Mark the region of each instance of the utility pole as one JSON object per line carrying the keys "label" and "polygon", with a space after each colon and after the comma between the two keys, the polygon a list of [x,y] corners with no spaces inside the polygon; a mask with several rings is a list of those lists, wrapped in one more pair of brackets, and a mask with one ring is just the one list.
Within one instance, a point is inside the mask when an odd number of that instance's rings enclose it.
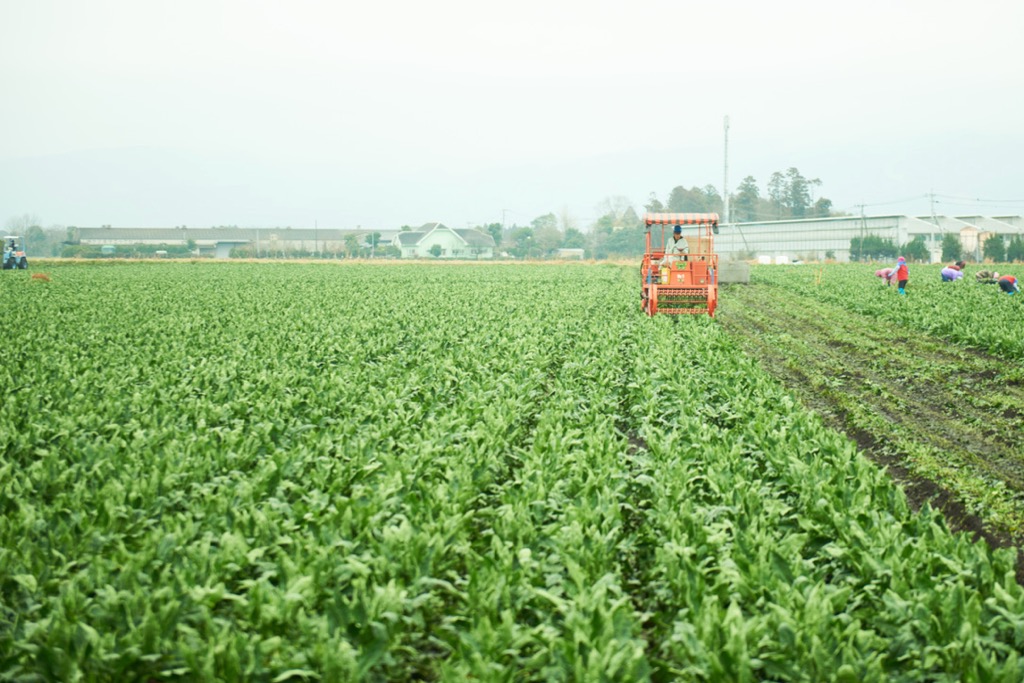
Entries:
{"label": "utility pole", "polygon": [[728,143],[729,121],[729,115],[724,116],[724,167],[723,190],[723,199],[724,203],[723,216],[723,223],[728,224],[730,221],[730,204],[728,188]]}
{"label": "utility pole", "polygon": [[502,217],[500,237],[500,241],[503,242],[505,238],[506,228],[506,215],[507,209],[503,208],[502,211]]}
{"label": "utility pole", "polygon": [[930,192],[928,195],[930,199],[930,207],[931,215],[933,222],[940,230],[942,233],[942,228],[938,222],[935,210],[935,196],[934,192]]}
{"label": "utility pole", "polygon": [[[945,242],[945,231],[941,224],[938,222],[935,210],[935,195],[932,189],[928,194],[930,201],[930,211],[932,220],[942,237],[943,243]],[[962,248],[962,242],[961,244],[961,250]]]}
{"label": "utility pole", "polygon": [[859,249],[860,253],[858,260],[859,262],[863,262],[863,255],[866,227],[866,218],[864,212],[865,205],[860,203],[861,229],[861,237]]}

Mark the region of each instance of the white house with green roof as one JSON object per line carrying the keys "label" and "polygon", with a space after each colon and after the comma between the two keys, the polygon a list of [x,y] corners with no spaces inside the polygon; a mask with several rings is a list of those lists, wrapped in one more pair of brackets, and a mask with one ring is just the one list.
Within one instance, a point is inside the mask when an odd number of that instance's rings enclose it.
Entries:
{"label": "white house with green roof", "polygon": [[401,250],[401,258],[423,258],[468,259],[473,260],[493,258],[496,245],[491,235],[475,229],[455,229],[435,222],[425,224],[417,230],[400,232],[392,239],[392,244]]}

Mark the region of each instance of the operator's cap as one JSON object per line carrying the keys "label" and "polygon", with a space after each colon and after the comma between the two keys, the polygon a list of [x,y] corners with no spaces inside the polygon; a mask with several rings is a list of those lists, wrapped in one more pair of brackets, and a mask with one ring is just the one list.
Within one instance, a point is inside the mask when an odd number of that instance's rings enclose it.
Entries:
{"label": "operator's cap", "polygon": [[677,234],[681,234],[682,230],[682,229],[680,225],[676,225],[673,230],[673,233]]}

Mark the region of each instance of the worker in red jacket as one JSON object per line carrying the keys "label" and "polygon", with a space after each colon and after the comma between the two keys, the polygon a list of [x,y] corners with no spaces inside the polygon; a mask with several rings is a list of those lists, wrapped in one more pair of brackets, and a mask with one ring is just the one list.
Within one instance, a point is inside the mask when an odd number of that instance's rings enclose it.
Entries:
{"label": "worker in red jacket", "polygon": [[907,264],[903,256],[898,257],[896,265],[894,269],[896,279],[898,286],[898,291],[900,295],[905,295],[905,288],[909,278],[909,273]]}
{"label": "worker in red jacket", "polygon": [[1000,276],[996,274],[998,284],[1003,291],[1011,295],[1019,291],[1019,286],[1017,278],[1012,275],[1006,275]]}

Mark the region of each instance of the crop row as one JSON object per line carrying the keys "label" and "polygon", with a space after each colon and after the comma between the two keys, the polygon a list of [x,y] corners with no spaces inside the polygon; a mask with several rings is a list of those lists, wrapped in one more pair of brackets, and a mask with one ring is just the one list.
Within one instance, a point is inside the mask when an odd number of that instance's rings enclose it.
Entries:
{"label": "crop row", "polygon": [[[883,281],[873,276],[874,266],[855,264],[831,264],[822,266],[808,265],[788,267],[755,267],[752,281],[806,295],[872,318],[881,327],[892,325],[894,330],[913,330],[977,348],[1014,361],[1024,358],[1024,297],[1004,294],[995,284],[978,284],[973,277],[975,271],[992,265],[968,267],[965,278],[955,282],[943,283],[940,276],[941,265],[912,265],[906,296],[899,296],[895,287],[886,287]],[[1008,264],[1000,272],[1024,277],[1019,268]],[[1013,377],[1024,379],[1018,371]]]}

